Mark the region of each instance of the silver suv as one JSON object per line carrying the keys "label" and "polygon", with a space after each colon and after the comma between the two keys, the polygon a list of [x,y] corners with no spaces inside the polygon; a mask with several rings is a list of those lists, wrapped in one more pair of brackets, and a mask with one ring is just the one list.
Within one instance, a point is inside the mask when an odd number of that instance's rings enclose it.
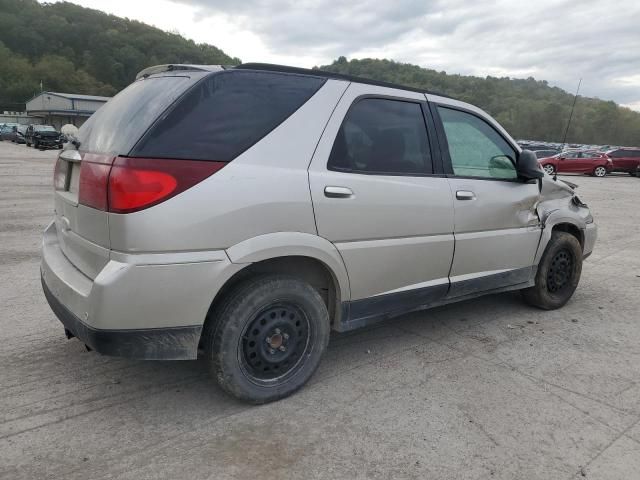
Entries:
{"label": "silver suv", "polygon": [[43,235],[42,282],[45,296],[67,332],[101,354],[143,359],[195,359],[201,350],[221,386],[234,396],[257,404],[285,397],[301,387],[315,371],[328,344],[330,330],[344,332],[408,312],[498,292],[520,289],[526,302],[546,310],[560,307],[568,301],[578,284],[583,259],[592,252],[597,230],[589,211],[569,185],[542,173],[532,152],[522,150],[497,122],[475,106],[415,89],[320,71],[247,63],[238,67],[167,65],[144,70],[133,83],[96,112],[59,155],[54,174],[56,216]]}

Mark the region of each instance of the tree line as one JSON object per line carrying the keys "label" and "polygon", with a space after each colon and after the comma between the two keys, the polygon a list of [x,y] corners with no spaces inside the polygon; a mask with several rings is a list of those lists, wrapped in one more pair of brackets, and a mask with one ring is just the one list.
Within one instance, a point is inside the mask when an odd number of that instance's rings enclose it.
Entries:
{"label": "tree line", "polygon": [[[240,64],[240,59],[228,55],[214,46],[196,43],[178,34],[166,32],[137,21],[122,18],[66,2],[42,4],[34,0],[0,0],[0,110],[23,110],[25,101],[42,89],[52,91],[111,96],[133,81],[137,72],[151,65],[171,63],[218,64]],[[365,59],[351,60],[341,57],[331,64],[319,68],[337,72],[397,83],[445,94],[477,105],[493,115],[514,137],[561,142],[573,100],[573,95],[539,80],[454,75],[391,60]],[[579,97],[567,139],[571,143],[626,145],[640,145],[640,114],[609,101]]]}
{"label": "tree line", "polygon": [[[573,102],[575,96],[557,87],[552,87],[545,80],[500,78],[488,76],[484,78],[449,74],[409,64],[388,60],[370,59],[348,60],[343,56],[331,64],[319,67],[324,70],[401,84],[447,95],[478,106],[489,113],[516,138],[558,142],[562,141]],[[566,142],[583,144],[640,146],[640,113],[618,105],[614,102],[579,96],[577,100]]]}
{"label": "tree line", "polygon": [[177,34],[165,32],[140,22],[122,18],[66,2],[47,4],[41,4],[34,0],[0,0],[0,110],[17,110],[24,107],[24,102],[40,90],[41,81],[44,90],[109,96],[113,95],[130,83],[139,71],[151,65],[170,63],[218,64],[238,64],[241,60],[229,56],[214,46],[196,43]]}

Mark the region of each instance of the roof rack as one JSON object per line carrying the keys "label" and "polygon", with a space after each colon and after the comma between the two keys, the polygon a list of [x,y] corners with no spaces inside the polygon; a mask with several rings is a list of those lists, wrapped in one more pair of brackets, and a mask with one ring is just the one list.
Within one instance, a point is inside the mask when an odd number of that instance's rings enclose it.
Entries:
{"label": "roof rack", "polygon": [[307,75],[332,79],[336,79],[365,84],[411,91],[419,93],[430,94],[448,98],[453,98],[440,93],[394,83],[374,80],[366,78],[355,76],[337,73],[319,69],[310,69],[263,63],[246,63],[232,67],[235,69],[261,70],[266,71]]}

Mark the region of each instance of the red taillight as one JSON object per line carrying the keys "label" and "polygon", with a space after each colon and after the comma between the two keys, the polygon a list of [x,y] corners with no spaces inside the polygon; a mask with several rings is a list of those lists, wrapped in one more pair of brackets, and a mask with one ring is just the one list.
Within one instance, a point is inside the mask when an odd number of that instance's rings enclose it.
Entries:
{"label": "red taillight", "polygon": [[118,157],[112,162],[93,162],[85,157],[81,168],[79,202],[91,207],[115,213],[130,213],[151,207],[180,193],[200,182],[222,168],[227,163],[225,162]]}
{"label": "red taillight", "polygon": [[111,156],[92,154],[85,154],[80,165],[78,200],[80,204],[97,209],[106,211],[108,206],[107,197],[107,187],[110,169],[115,157]]}

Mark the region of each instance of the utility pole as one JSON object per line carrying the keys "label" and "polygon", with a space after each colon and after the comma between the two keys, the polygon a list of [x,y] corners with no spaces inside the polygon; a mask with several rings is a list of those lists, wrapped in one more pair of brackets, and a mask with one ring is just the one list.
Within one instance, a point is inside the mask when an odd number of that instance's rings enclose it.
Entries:
{"label": "utility pole", "polygon": [[567,125],[565,131],[562,144],[562,150],[564,150],[566,145],[566,140],[570,126],[575,107],[582,80],[582,78],[580,78],[579,82],[574,99]]}

